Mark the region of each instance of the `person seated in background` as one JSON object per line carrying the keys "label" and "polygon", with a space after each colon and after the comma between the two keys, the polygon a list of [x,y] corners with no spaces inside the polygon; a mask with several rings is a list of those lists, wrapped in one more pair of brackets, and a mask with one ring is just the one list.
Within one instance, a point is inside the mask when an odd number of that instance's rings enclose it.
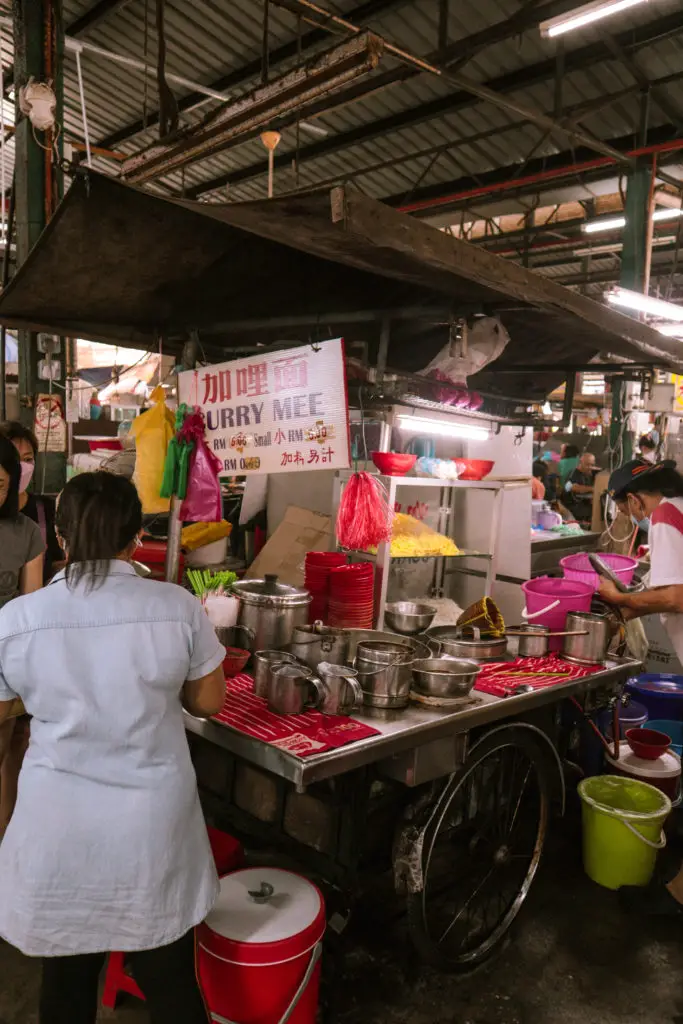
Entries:
{"label": "person seated in background", "polygon": [[579,461],[579,448],[575,445],[566,443],[562,445],[558,469],[561,488],[564,488],[572,473],[577,468]]}
{"label": "person seated in background", "polygon": [[38,452],[38,442],[34,433],[18,421],[5,421],[0,426],[0,433],[13,444],[18,453],[21,465],[21,472],[19,490],[19,511],[38,525],[45,547],[43,567],[43,582],[47,583],[64,564],[63,555],[57,539],[54,526],[55,512],[55,503],[52,498],[28,492],[28,487],[34,479],[36,457]]}
{"label": "person seated in background", "polygon": [[546,483],[548,475],[547,465],[541,459],[533,461],[531,486],[532,496],[532,500],[543,500],[546,493]]}
{"label": "person seated in background", "polygon": [[585,452],[580,456],[578,464],[569,477],[564,489],[563,498],[564,504],[574,516],[578,522],[583,523],[590,521],[592,517],[593,495],[594,491],[595,455],[589,452]]}
{"label": "person seated in background", "polygon": [[657,444],[651,435],[645,434],[640,437],[638,442],[639,454],[640,459],[653,464],[657,461]]}

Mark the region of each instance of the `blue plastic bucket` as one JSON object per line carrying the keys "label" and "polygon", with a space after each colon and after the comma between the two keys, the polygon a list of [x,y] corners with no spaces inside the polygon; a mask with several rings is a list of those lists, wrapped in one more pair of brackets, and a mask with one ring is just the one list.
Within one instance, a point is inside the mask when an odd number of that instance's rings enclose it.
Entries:
{"label": "blue plastic bucket", "polygon": [[672,741],[671,750],[679,756],[683,756],[683,722],[661,719],[655,719],[647,722],[647,727],[664,733],[670,737]]}
{"label": "blue plastic bucket", "polygon": [[663,719],[675,721],[683,721],[683,676],[679,675],[652,673],[646,673],[628,680],[626,689],[637,696],[637,700],[647,707],[650,719]]}

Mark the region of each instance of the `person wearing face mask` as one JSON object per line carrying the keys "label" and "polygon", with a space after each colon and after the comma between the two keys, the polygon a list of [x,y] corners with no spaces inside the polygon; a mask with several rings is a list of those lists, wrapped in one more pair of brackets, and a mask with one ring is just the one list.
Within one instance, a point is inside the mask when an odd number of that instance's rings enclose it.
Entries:
{"label": "person wearing face mask", "polygon": [[[19,511],[20,461],[14,444],[0,434],[0,608],[19,595],[28,594],[39,589],[43,580],[43,556],[44,546],[38,526]],[[0,723],[0,840],[12,815],[16,799],[18,777],[25,744],[23,737],[23,709],[20,702],[15,702],[4,723]]]}
{"label": "person wearing face mask", "polygon": [[17,450],[21,463],[21,473],[19,489],[19,510],[39,526],[45,547],[43,575],[46,584],[58,569],[64,565],[62,552],[56,537],[54,526],[55,511],[53,499],[28,492],[28,487],[34,480],[35,463],[38,450],[38,442],[33,432],[18,421],[6,421],[0,425],[0,433],[9,439]]}

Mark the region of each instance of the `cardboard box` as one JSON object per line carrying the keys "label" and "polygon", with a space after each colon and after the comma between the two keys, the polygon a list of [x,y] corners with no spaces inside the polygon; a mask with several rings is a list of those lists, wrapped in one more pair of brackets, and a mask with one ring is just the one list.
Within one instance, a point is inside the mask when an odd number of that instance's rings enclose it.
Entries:
{"label": "cardboard box", "polygon": [[245,574],[249,578],[262,578],[267,574],[276,574],[281,582],[300,587],[304,586],[304,564],[305,556],[308,551],[325,551],[330,549],[332,530],[332,517],[296,506],[290,505],[286,510],[284,518]]}

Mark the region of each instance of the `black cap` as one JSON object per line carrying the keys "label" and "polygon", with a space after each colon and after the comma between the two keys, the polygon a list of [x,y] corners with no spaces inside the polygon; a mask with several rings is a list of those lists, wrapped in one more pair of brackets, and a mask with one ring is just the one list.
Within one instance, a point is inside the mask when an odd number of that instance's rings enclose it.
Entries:
{"label": "black cap", "polygon": [[677,466],[675,460],[667,460],[654,464],[642,459],[634,459],[624,464],[613,471],[609,479],[608,488],[609,493],[612,498],[618,497],[629,490],[629,486],[635,481],[640,481],[647,478],[653,473],[662,469],[673,469]]}

